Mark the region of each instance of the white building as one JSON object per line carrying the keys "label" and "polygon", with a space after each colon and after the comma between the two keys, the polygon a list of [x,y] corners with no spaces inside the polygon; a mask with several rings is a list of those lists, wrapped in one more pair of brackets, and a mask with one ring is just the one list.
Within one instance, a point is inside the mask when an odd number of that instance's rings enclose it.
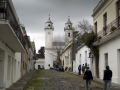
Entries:
{"label": "white building", "polygon": [[[23,36],[21,31],[20,24],[19,20],[15,11],[13,4],[11,0],[5,0],[0,2],[1,3],[0,8],[0,89],[3,90],[11,85],[19,79],[20,79],[21,75],[21,52],[26,52],[24,48],[25,44]],[[3,11],[6,10],[6,12]]]}
{"label": "white building", "polygon": [[76,59],[74,62],[75,64],[74,65],[73,72],[78,72],[78,67],[80,64],[82,68],[83,63],[86,67],[89,67],[93,74],[94,72],[94,65],[93,60],[94,62],[93,58],[89,58],[90,49],[86,46],[83,44],[77,48]]}
{"label": "white building", "polygon": [[38,58],[38,60],[36,60],[35,69],[38,69],[40,65],[40,67],[41,67],[45,65],[45,59],[43,58]]}
{"label": "white building", "polygon": [[119,71],[120,67],[120,0],[101,0],[95,8],[94,7],[93,14],[93,18],[95,30],[95,32],[97,35],[97,37],[101,37],[100,41],[98,42],[97,40],[94,44],[95,46],[99,46],[99,75],[102,80],[103,78],[103,73],[107,65],[109,65],[111,70],[112,70],[113,74],[112,81],[115,83],[119,83],[120,85],[120,69]]}
{"label": "white building", "polygon": [[29,48],[28,55],[29,60],[28,64],[29,62],[28,67],[29,72],[30,71],[34,69],[35,67],[35,62],[36,60],[32,57],[34,57],[36,53],[34,52],[36,52],[34,40],[33,43],[31,40],[31,48]]}

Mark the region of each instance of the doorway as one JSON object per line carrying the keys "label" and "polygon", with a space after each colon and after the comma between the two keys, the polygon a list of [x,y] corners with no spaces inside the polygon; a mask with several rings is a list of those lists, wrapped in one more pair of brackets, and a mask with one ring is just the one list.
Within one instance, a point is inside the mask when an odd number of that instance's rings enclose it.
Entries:
{"label": "doorway", "polygon": [[0,49],[0,87],[1,89],[4,85],[4,79],[3,81],[4,77],[4,65],[5,53],[4,51]]}
{"label": "doorway", "polygon": [[118,82],[120,85],[120,69],[119,71],[120,67],[120,49],[117,50],[118,63]]}

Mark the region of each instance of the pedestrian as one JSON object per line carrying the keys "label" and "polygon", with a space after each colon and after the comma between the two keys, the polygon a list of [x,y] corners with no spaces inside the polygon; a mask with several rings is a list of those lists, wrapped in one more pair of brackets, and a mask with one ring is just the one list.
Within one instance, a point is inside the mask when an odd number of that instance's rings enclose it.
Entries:
{"label": "pedestrian", "polygon": [[103,78],[104,84],[104,90],[106,90],[107,84],[109,85],[109,90],[112,90],[111,84],[112,72],[109,67],[110,66],[106,66],[106,70],[104,70],[104,74]]}
{"label": "pedestrian", "polygon": [[90,84],[91,86],[91,81],[93,78],[91,70],[90,71],[88,66],[87,69],[84,74],[83,79],[87,80],[86,81],[86,89],[88,90],[89,87],[90,89],[91,90],[92,90]]}
{"label": "pedestrian", "polygon": [[79,65],[78,68],[78,75],[81,75],[81,65]]}
{"label": "pedestrian", "polygon": [[85,67],[83,63],[82,70],[83,75],[85,71]]}

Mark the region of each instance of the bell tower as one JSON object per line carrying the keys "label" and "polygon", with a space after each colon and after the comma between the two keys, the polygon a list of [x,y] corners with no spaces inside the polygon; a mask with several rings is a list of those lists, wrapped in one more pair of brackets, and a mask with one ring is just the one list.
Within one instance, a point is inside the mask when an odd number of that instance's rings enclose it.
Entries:
{"label": "bell tower", "polygon": [[53,68],[53,63],[51,53],[50,55],[51,46],[52,48],[53,38],[53,33],[54,29],[52,21],[50,19],[50,14],[48,20],[45,24],[45,29],[44,27],[45,33],[45,69],[49,69],[52,65]]}
{"label": "bell tower", "polygon": [[68,15],[68,20],[66,24],[65,22],[65,29],[64,27],[65,37],[65,45],[67,45],[73,38],[73,32],[74,28],[72,26],[72,22],[70,21],[70,17]]}
{"label": "bell tower", "polygon": [[52,44],[53,35],[53,31],[54,29],[52,21],[50,19],[50,14],[48,20],[45,24],[45,29],[44,27],[45,33],[45,48],[51,48]]}

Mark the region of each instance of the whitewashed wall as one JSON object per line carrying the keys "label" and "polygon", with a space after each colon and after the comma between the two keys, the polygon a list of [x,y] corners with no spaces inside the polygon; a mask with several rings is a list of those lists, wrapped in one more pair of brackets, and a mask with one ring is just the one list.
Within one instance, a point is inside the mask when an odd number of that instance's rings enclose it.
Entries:
{"label": "whitewashed wall", "polygon": [[[78,66],[81,65],[82,67],[83,63],[85,66],[85,63],[89,64],[89,67],[92,71],[93,73],[93,66],[91,62],[91,59],[87,57],[89,57],[89,48],[86,46],[81,47],[77,52],[76,55],[76,70],[75,68],[74,72],[78,72]],[[85,54],[86,51],[86,56]],[[80,57],[80,55],[81,55],[81,56]],[[86,59],[85,60],[85,58],[86,58]]]}
{"label": "whitewashed wall", "polygon": [[2,87],[6,88],[13,84],[15,82],[20,78],[21,74],[20,70],[21,66],[21,54],[20,53],[16,53],[16,54],[7,47],[4,43],[0,41],[0,61],[1,59],[0,64],[0,69],[1,67],[0,72],[0,87]]}
{"label": "whitewashed wall", "polygon": [[42,59],[38,58],[40,59],[36,60],[35,68],[38,69],[38,65],[42,66],[42,64],[45,68],[45,59]]}
{"label": "whitewashed wall", "polygon": [[99,62],[99,67],[100,71],[99,69],[100,74],[100,78],[103,79],[103,71],[105,68],[105,58],[104,54],[107,53],[108,53],[108,64],[110,67],[110,68],[113,72],[113,76],[112,81],[116,83],[120,83],[120,69],[119,71],[120,67],[119,64],[120,66],[120,51],[118,54],[118,50],[120,50],[120,36],[116,38],[115,38],[110,41],[105,43],[99,47],[99,55],[100,53]]}

